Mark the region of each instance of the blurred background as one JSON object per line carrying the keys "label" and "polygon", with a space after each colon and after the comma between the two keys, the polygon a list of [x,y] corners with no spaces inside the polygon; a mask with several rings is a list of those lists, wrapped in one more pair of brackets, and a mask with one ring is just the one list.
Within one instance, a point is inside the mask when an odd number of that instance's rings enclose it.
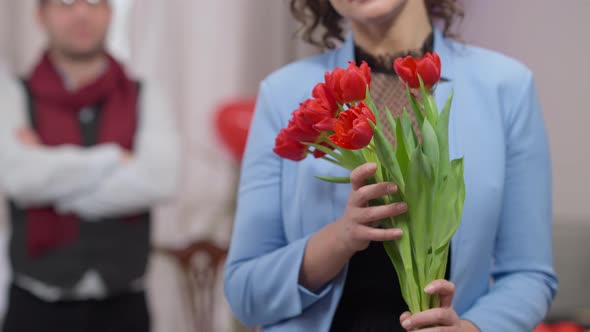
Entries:
{"label": "blurred background", "polygon": [[[154,249],[150,265],[149,292],[154,332],[231,331],[236,327],[222,297],[220,272],[231,231],[234,191],[239,165],[215,129],[216,114],[229,104],[247,109],[255,97],[259,81],[272,71],[291,61],[320,51],[298,41],[294,36],[297,26],[291,17],[288,0],[235,0],[213,1],[159,0],[111,0],[115,10],[115,21],[109,37],[110,50],[138,77],[157,81],[171,98],[182,137],[182,167],[179,191],[176,200],[158,208],[153,239]],[[554,175],[554,214],[556,267],[560,278],[560,290],[549,319],[570,319],[590,324],[590,292],[587,286],[590,276],[590,207],[588,200],[590,153],[586,129],[590,119],[587,99],[588,91],[590,40],[587,35],[590,30],[590,1],[586,0],[464,0],[465,19],[457,29],[463,41],[503,52],[527,64],[534,72],[550,137]],[[34,19],[36,0],[0,0],[0,70],[15,75],[25,75],[38,58],[45,43]],[[0,215],[0,318],[6,306],[6,289],[10,276],[6,255],[6,245],[9,231],[4,212]]]}

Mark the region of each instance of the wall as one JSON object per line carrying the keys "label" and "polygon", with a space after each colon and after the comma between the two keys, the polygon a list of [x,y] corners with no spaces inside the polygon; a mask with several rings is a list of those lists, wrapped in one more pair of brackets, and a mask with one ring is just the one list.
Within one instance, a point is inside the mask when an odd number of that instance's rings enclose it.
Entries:
{"label": "wall", "polygon": [[534,72],[544,114],[550,137],[554,176],[554,213],[556,223],[590,223],[590,206],[587,202],[590,177],[587,171],[590,160],[590,146],[586,143],[589,139],[584,135],[585,129],[590,121],[590,112],[586,98],[590,86],[584,78],[590,77],[590,67],[587,62],[590,51],[590,40],[587,35],[590,30],[590,0],[568,0],[564,1],[544,0],[465,0],[466,16],[462,29],[462,35],[466,41],[494,49],[514,57],[528,65]]}

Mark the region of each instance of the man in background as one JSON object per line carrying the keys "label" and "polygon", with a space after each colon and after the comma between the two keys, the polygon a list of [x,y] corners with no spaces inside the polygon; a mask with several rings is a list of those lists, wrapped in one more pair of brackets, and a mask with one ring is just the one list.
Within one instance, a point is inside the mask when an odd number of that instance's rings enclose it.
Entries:
{"label": "man in background", "polygon": [[151,207],[174,194],[177,173],[178,145],[171,109],[158,90],[148,83],[130,80],[121,65],[105,51],[105,41],[112,14],[108,0],[39,0],[38,18],[48,39],[48,46],[40,61],[22,84],[2,82],[0,92],[0,186],[9,199],[9,216],[11,221],[10,258],[13,274],[7,313],[4,322],[4,332],[83,332],[87,331],[118,332],[149,331],[149,318],[143,282],[149,250]]}

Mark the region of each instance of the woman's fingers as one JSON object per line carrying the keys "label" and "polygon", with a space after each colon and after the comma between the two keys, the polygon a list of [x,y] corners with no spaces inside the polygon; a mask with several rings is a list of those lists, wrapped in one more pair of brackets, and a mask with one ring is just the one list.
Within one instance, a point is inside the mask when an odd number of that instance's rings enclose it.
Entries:
{"label": "woman's fingers", "polygon": [[370,226],[357,225],[354,236],[359,240],[366,241],[376,241],[381,242],[391,240],[399,239],[403,235],[403,231],[398,228],[384,229],[369,227]]}
{"label": "woman's fingers", "polygon": [[439,279],[432,282],[425,288],[425,292],[431,295],[436,294],[440,295],[441,301],[441,308],[451,308],[455,292],[455,285],[451,282],[443,279]]}
{"label": "woman's fingers", "polygon": [[377,165],[374,163],[366,163],[356,168],[352,171],[350,176],[351,180],[352,188],[354,190],[358,190],[366,184],[366,180],[371,176],[374,175],[377,169]]}
{"label": "woman's fingers", "polygon": [[458,327],[452,326],[453,327],[439,326],[435,326],[437,327],[433,327],[421,329],[420,328],[419,332],[456,332],[461,330],[458,330]]}
{"label": "woman's fingers", "polygon": [[401,214],[407,211],[407,203],[401,202],[378,206],[368,207],[368,203],[372,200],[397,192],[398,188],[394,183],[379,183],[368,185],[365,184],[368,177],[372,176],[376,170],[376,163],[367,163],[353,170],[351,174],[351,181],[353,189],[350,195],[349,202],[349,208],[353,207],[350,211],[355,222],[364,224],[376,221]]}
{"label": "woman's fingers", "polygon": [[351,198],[351,204],[358,207],[363,207],[367,206],[368,202],[375,199],[397,192],[397,186],[393,183],[376,183],[378,184],[367,185],[363,186],[357,190],[353,191]]}
{"label": "woman's fingers", "polygon": [[343,229],[348,240],[352,240],[353,248],[356,250],[364,249],[370,241],[384,241],[398,239],[403,235],[401,229],[383,229],[371,227],[375,222],[402,214],[407,211],[407,204],[403,202],[374,206],[368,206],[370,201],[397,192],[397,186],[392,183],[379,183],[367,185],[366,183],[368,178],[375,174],[378,166],[374,163],[367,163],[354,169],[351,173],[351,180],[352,188],[346,210],[342,219],[345,223]]}
{"label": "woman's fingers", "polygon": [[433,325],[438,325],[442,327],[447,326],[455,326],[459,321],[458,317],[453,309],[449,308],[437,308],[414,314],[407,318],[402,321],[402,325],[406,330],[411,331],[423,327]]}
{"label": "woman's fingers", "polygon": [[411,317],[411,313],[408,311],[404,312],[400,317],[400,324],[408,318]]}
{"label": "woman's fingers", "polygon": [[355,212],[354,218],[354,222],[361,224],[367,224],[384,219],[389,217],[393,217],[405,213],[407,210],[407,203],[402,202],[385,205],[363,208],[357,208]]}
{"label": "woman's fingers", "polygon": [[423,331],[447,331],[446,327],[456,326],[460,323],[460,319],[452,307],[452,303],[455,292],[455,285],[449,281],[441,279],[431,282],[424,290],[427,294],[434,295],[439,295],[441,299],[441,307],[429,310],[413,315],[403,314],[400,318],[403,327],[408,331],[431,325],[437,325],[439,326],[431,329],[426,329]]}

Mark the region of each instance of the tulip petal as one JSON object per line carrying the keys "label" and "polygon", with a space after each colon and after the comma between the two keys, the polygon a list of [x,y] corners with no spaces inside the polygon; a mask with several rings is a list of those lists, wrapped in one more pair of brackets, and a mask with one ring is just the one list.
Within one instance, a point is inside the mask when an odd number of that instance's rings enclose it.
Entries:
{"label": "tulip petal", "polygon": [[417,77],[416,66],[417,68],[417,62],[412,56],[408,56],[404,58],[397,58],[394,62],[394,68],[399,77],[405,82],[412,88],[416,88],[419,87],[419,81]]}
{"label": "tulip petal", "polygon": [[363,101],[360,103],[341,113],[340,115],[333,125],[334,130],[334,134],[329,137],[332,142],[338,146],[346,149],[353,150],[360,149],[366,146],[370,143],[373,136],[373,130],[369,122],[376,120],[372,112]]}
{"label": "tulip petal", "polygon": [[299,161],[305,159],[307,150],[307,147],[300,143],[296,140],[290,137],[287,133],[286,129],[282,129],[279,134],[276,138],[275,142],[275,146],[272,151],[283,158],[288,159],[295,161]]}
{"label": "tulip petal", "polygon": [[423,81],[425,86],[430,88],[437,83],[440,78],[440,67],[437,67],[435,63],[432,59],[428,58],[424,58],[419,61],[417,65],[417,72],[421,77]]}
{"label": "tulip petal", "polygon": [[351,71],[345,75],[341,81],[342,91],[343,91],[342,98],[342,102],[349,103],[359,101],[365,99],[366,86],[367,84],[364,78],[360,72]]}

